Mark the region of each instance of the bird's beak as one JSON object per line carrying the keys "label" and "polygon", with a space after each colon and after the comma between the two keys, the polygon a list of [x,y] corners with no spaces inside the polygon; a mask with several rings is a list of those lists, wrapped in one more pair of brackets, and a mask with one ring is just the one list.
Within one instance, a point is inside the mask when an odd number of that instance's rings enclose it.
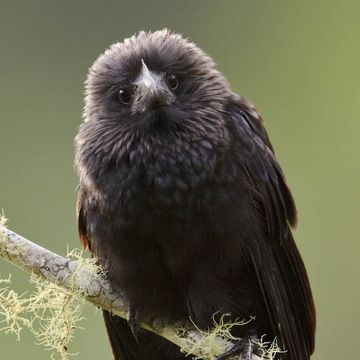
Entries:
{"label": "bird's beak", "polygon": [[148,109],[165,105],[170,105],[174,102],[175,98],[174,94],[171,92],[165,82],[164,78],[159,74],[153,72],[148,69],[144,61],[142,60],[142,67],[140,73],[133,84],[136,86],[135,96],[135,100],[132,106],[132,110],[134,113],[138,112],[142,112],[148,110]]}

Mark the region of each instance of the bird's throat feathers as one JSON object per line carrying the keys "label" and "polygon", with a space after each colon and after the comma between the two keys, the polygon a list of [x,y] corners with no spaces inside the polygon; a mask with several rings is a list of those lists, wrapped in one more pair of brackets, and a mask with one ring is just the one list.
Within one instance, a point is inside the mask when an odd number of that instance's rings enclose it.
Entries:
{"label": "bird's throat feathers", "polygon": [[147,134],[147,136],[138,137],[134,134],[117,134],[118,139],[109,136],[98,132],[98,136],[86,140],[87,127],[92,124],[84,123],[77,140],[76,159],[76,165],[80,178],[80,186],[92,193],[95,198],[105,199],[118,193],[118,199],[112,199],[111,204],[126,204],[137,198],[137,200],[158,202],[171,204],[180,203],[190,196],[203,183],[210,180],[215,170],[217,161],[226,150],[228,141],[226,133],[222,127],[222,133],[218,132],[216,137],[212,136],[194,136],[181,132],[169,132],[165,135],[157,134]]}

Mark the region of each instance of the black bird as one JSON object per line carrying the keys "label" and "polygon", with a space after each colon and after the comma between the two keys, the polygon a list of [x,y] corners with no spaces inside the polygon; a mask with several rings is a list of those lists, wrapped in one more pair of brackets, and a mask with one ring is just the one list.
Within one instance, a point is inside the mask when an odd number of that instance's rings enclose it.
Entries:
{"label": "black bird", "polygon": [[194,44],[167,30],[152,32],[142,32],[120,43],[114,44],[99,57],[90,69],[85,86],[84,120],[76,138],[76,167],[79,175],[78,222],[81,240],[91,251],[105,269],[111,282],[125,297],[129,306],[129,323],[106,312],[104,317],[115,359],[128,360],[165,360],[186,359],[176,346],[153,334],[135,328],[139,322],[152,323],[159,320],[165,323],[193,321],[202,329],[211,327],[213,314],[230,314],[232,319],[256,319],[234,330],[234,335],[242,338],[231,351],[218,357],[223,360],[236,353],[243,353],[243,359],[249,359],[248,353],[257,349],[248,341],[266,334],[267,341],[276,338],[285,352],[280,358],[291,360],[308,360],[314,349],[315,311],[307,274],[289,228],[297,222],[294,202],[260,117],[251,103],[233,92],[225,78],[215,67],[213,60]]}

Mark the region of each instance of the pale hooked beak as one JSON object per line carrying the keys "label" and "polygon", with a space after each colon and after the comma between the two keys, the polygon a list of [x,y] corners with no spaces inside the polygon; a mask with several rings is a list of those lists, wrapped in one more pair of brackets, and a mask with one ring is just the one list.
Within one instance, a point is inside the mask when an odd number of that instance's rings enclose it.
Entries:
{"label": "pale hooked beak", "polygon": [[142,58],[142,67],[140,73],[134,82],[135,87],[136,85],[135,96],[135,100],[132,106],[132,113],[143,112],[151,108],[155,108],[161,106],[170,105],[174,102],[175,98],[174,94],[170,91],[162,75],[156,73],[149,70],[145,63]]}
{"label": "pale hooked beak", "polygon": [[157,82],[162,79],[157,74],[150,72],[145,63],[143,59],[141,59],[142,66],[141,71],[141,72],[135,83],[139,86],[144,86],[142,87],[151,91],[157,87]]}

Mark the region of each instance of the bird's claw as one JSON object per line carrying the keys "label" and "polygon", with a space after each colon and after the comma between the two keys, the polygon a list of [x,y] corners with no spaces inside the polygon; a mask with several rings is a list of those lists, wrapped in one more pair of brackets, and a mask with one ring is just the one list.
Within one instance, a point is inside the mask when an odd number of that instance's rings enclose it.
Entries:
{"label": "bird's claw", "polygon": [[228,350],[215,358],[215,360],[224,360],[228,359],[233,356],[240,355],[241,355],[241,360],[251,360],[252,356],[255,352],[257,350],[258,346],[256,342],[259,339],[255,336],[249,336],[242,339],[237,342]]}

